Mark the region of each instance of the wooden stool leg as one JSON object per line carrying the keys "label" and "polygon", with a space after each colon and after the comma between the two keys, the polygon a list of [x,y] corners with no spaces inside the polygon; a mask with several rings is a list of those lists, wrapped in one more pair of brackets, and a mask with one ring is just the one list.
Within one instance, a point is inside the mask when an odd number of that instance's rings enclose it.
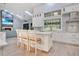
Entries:
{"label": "wooden stool leg", "polygon": [[37,41],[35,37],[36,42],[35,43],[35,57],[37,54]]}
{"label": "wooden stool leg", "polygon": [[28,49],[29,55],[31,52],[30,51],[31,49],[30,44],[31,46],[30,41],[29,39]]}
{"label": "wooden stool leg", "polygon": [[29,43],[29,53],[30,51],[30,41]]}
{"label": "wooden stool leg", "polygon": [[35,46],[35,57],[37,54],[37,48]]}
{"label": "wooden stool leg", "polygon": [[27,44],[27,57],[28,55],[29,51],[28,53],[29,48],[29,44]]}

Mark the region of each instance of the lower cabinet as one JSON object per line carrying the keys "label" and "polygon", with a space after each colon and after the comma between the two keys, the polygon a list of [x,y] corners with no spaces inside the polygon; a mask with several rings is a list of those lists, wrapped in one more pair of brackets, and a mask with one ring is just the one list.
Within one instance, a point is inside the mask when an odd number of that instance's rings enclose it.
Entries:
{"label": "lower cabinet", "polygon": [[6,32],[0,32],[0,45],[2,46],[3,45],[7,45],[6,36]]}
{"label": "lower cabinet", "polygon": [[65,43],[74,44],[78,44],[79,46],[79,33],[73,33],[63,32],[65,33],[61,32],[56,32],[52,34],[53,37],[51,38],[55,41],[64,42]]}

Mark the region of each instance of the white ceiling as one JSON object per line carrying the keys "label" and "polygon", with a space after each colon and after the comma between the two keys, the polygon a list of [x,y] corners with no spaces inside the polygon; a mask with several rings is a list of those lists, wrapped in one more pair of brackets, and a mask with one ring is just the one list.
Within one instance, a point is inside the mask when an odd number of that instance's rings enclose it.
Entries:
{"label": "white ceiling", "polygon": [[21,13],[27,10],[31,12],[32,12],[33,8],[34,8],[39,5],[41,4],[39,3],[6,3],[5,5],[5,9],[9,10],[15,13]]}

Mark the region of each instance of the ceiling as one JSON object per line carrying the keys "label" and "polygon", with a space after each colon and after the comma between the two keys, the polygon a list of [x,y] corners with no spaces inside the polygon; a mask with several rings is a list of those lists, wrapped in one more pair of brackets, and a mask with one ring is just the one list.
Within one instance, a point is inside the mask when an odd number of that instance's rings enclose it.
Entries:
{"label": "ceiling", "polygon": [[9,10],[15,13],[21,13],[25,11],[26,10],[30,11],[31,13],[34,7],[35,8],[37,6],[42,5],[39,3],[6,3],[5,5],[5,9]]}

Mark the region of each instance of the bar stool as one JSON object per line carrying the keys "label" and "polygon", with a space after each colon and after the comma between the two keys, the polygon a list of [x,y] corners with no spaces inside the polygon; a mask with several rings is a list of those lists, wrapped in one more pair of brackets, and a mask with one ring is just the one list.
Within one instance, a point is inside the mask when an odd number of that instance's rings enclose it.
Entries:
{"label": "bar stool", "polygon": [[[30,52],[30,46],[32,46],[33,48],[35,48],[35,55],[37,55],[37,50],[38,50],[38,44],[41,43],[41,39],[39,39],[38,35],[36,33],[29,33],[29,52]],[[34,47],[33,46],[34,46]]]}
{"label": "bar stool", "polygon": [[[28,35],[26,30],[25,31],[24,30],[23,31],[22,30],[21,31],[17,30],[17,38],[18,40],[17,40],[17,45],[19,45],[20,46],[20,49],[24,45],[24,48],[26,48],[26,46],[25,45],[27,45],[27,55],[28,55],[28,44],[30,44],[28,43]],[[27,43],[27,44],[26,44]]]}
{"label": "bar stool", "polygon": [[26,32],[21,34],[22,38],[21,40],[21,44],[25,46],[24,47],[25,49],[27,45],[27,56],[29,53],[29,37],[27,32]]}
{"label": "bar stool", "polygon": [[21,32],[18,30],[16,30],[17,34],[17,46],[20,46],[21,42]]}
{"label": "bar stool", "polygon": [[36,35],[34,33],[30,33],[29,36],[29,53],[30,51],[30,47],[33,46],[34,46],[35,50],[35,55],[37,55],[37,42]]}

